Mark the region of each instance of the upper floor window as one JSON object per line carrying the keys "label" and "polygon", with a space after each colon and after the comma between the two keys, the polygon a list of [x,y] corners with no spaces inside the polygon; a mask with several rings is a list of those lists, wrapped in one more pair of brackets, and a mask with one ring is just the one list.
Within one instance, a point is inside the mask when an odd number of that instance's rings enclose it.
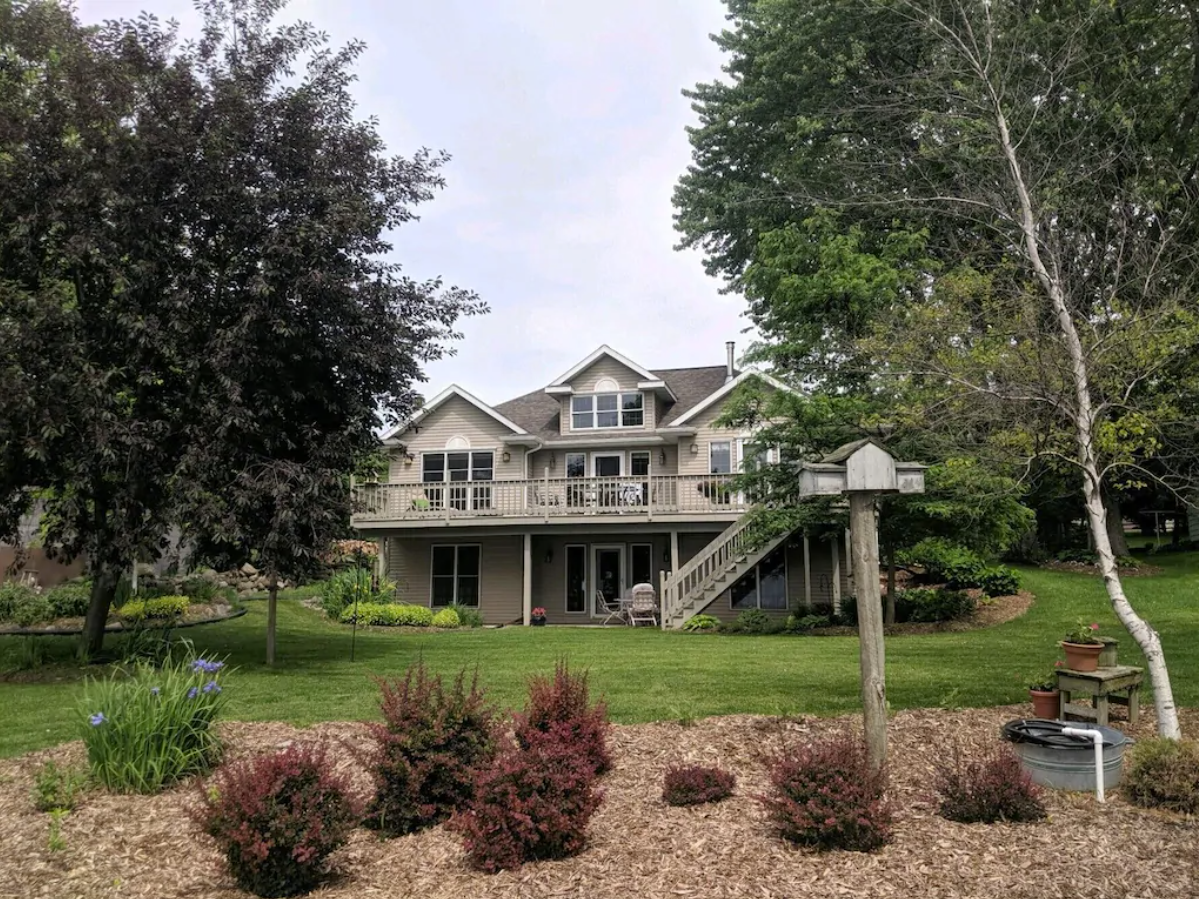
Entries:
{"label": "upper floor window", "polygon": [[638,427],[644,425],[644,397],[640,392],[586,395],[572,397],[571,406],[572,430],[580,430],[597,428]]}

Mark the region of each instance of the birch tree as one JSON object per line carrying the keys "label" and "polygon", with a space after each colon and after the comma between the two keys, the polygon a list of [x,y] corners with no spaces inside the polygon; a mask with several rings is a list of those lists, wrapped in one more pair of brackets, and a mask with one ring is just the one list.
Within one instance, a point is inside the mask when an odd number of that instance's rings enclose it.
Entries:
{"label": "birch tree", "polygon": [[691,132],[695,162],[675,191],[684,243],[705,249],[709,268],[747,295],[754,320],[767,338],[759,355],[806,379],[868,392],[882,383],[914,403],[896,412],[1028,458],[1049,456],[1075,467],[1108,602],[1147,658],[1161,735],[1178,738],[1178,720],[1159,634],[1134,609],[1124,591],[1109,537],[1103,487],[1130,473],[1158,476],[1144,461],[1158,453],[1182,411],[1181,395],[1167,374],[1188,364],[1195,341],[1196,235],[1199,158],[1199,12],[1187,4],[1123,0],[729,0],[732,26],[716,39],[729,55],[728,79],[691,91],[702,124]]}

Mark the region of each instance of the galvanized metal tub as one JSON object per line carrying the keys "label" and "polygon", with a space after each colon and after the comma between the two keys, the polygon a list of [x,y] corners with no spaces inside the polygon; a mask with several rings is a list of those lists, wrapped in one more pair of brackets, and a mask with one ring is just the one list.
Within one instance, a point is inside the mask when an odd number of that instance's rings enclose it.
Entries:
{"label": "galvanized metal tub", "polygon": [[1124,750],[1134,741],[1123,733],[1107,726],[1040,719],[1017,719],[1004,725],[1002,733],[1004,739],[1011,742],[1023,768],[1036,783],[1055,789],[1082,791],[1092,791],[1096,788],[1094,743],[1090,739],[1062,734],[1062,728],[1071,727],[1099,730],[1103,736],[1102,762],[1104,790],[1117,787],[1121,779]]}

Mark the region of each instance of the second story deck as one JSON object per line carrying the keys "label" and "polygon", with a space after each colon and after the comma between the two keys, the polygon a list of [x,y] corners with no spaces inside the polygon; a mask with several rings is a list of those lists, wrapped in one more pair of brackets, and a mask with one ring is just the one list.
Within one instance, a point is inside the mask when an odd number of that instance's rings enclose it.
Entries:
{"label": "second story deck", "polygon": [[572,477],[455,482],[360,484],[353,486],[353,526],[362,530],[428,527],[442,525],[485,525],[554,523],[593,523],[601,519],[630,523],[640,522],[731,521],[749,509],[747,498],[733,488],[731,475],[653,475],[612,477]]}

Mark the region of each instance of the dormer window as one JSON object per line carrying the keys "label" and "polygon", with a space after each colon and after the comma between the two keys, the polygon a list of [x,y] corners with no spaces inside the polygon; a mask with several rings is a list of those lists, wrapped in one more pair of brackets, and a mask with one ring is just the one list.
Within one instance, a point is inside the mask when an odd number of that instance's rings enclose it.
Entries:
{"label": "dormer window", "polygon": [[625,427],[641,427],[644,423],[644,397],[640,392],[634,393],[613,393],[573,396],[571,402],[572,430]]}

